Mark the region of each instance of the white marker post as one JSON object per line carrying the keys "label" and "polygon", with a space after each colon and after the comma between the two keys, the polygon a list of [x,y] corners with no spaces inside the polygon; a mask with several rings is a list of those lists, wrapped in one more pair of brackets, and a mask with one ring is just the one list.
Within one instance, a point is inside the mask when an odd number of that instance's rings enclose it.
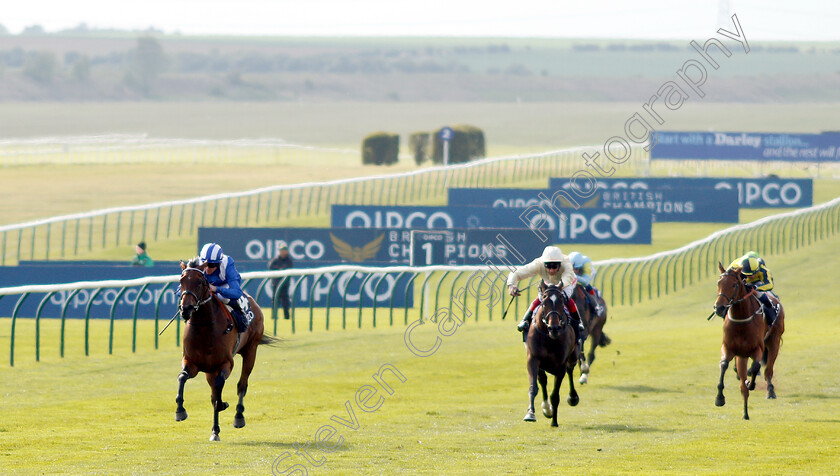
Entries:
{"label": "white marker post", "polygon": [[439,137],[443,143],[442,145],[443,151],[443,165],[447,167],[449,160],[449,144],[454,136],[454,131],[450,127],[446,126],[439,131]]}

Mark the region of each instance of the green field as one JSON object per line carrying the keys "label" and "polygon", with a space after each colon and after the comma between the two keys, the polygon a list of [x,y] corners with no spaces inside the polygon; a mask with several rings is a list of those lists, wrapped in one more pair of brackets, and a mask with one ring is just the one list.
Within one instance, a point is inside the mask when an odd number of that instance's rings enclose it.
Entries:
{"label": "green field", "polygon": [[[406,349],[403,326],[289,335],[280,347],[260,349],[246,404],[247,427],[232,429],[233,409],[222,413],[222,443],[208,442],[212,417],[206,381],[199,377],[187,383],[185,397],[190,419],[177,424],[173,417],[180,359],[170,328],[158,351],[153,350],[151,325],[143,322],[137,354],[130,354],[127,323],[119,321],[116,354],[108,357],[106,323],[95,322],[91,358],[81,355],[81,322],[71,321],[67,358],[58,358],[56,320],[42,321],[42,362],[34,363],[32,320],[19,320],[16,367],[0,366],[4,392],[3,420],[0,424],[0,449],[4,473],[171,474],[246,473],[269,474],[275,461],[279,471],[300,463],[312,474],[519,474],[544,470],[593,474],[738,474],[748,470],[760,474],[833,474],[839,462],[836,405],[840,392],[836,380],[840,333],[835,321],[840,308],[835,300],[815,295],[812,278],[833,273],[836,244],[828,241],[782,256],[767,257],[787,311],[786,332],[774,379],[779,400],[765,400],[763,379],[750,399],[750,421],[741,420],[741,401],[734,376],[727,375],[727,406],[715,408],[721,321],[705,321],[716,293],[713,278],[665,298],[631,307],[613,306],[606,329],[614,343],[599,352],[588,386],[578,387],[582,402],[572,409],[560,401],[560,428],[552,429],[542,416],[536,424],[521,422],[528,401],[525,357],[512,320],[467,322],[430,357],[417,357]],[[394,395],[382,392],[381,408],[366,414],[353,402],[357,389],[376,384],[371,376],[388,363],[405,377],[404,383],[385,373]],[[313,439],[317,429],[331,424],[343,439],[339,449],[329,454],[316,448]],[[354,431],[331,420],[332,415],[350,420],[345,403],[350,401],[358,427]],[[0,349],[8,349],[9,320],[0,323]],[[294,452],[309,443],[309,456],[320,468]],[[415,342],[432,343],[432,333],[414,334]],[[232,403],[234,382],[230,379],[224,395]]]}

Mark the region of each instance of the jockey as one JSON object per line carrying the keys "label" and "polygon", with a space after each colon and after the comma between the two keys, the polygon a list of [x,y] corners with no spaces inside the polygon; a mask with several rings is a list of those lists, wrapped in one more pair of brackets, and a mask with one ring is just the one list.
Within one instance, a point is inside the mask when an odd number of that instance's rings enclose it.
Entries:
{"label": "jockey", "polygon": [[733,261],[729,266],[728,270],[732,270],[740,268],[747,287],[755,290],[756,296],[763,305],[769,326],[773,324],[777,316],[777,310],[767,295],[767,293],[775,295],[772,291],[774,284],[772,276],[763,259],[755,251],[750,251],[743,256]]}
{"label": "jockey", "polygon": [[[560,249],[554,246],[547,246],[541,256],[530,263],[519,268],[510,274],[507,280],[509,293],[513,296],[518,296],[520,292],[516,284],[521,280],[539,275],[545,284],[559,285],[562,280],[563,292],[567,298],[570,298],[575,288],[576,278],[571,265],[567,256],[562,253]],[[571,325],[574,330],[576,342],[582,345],[582,337],[583,330],[579,312],[573,300],[567,299],[566,306],[571,317]],[[526,333],[535,310],[541,302],[542,297],[538,296],[531,304],[517,328],[521,332]]]}
{"label": "jockey", "polygon": [[234,260],[223,253],[221,246],[215,243],[208,243],[203,246],[199,254],[200,263],[205,266],[204,272],[212,292],[220,297],[222,302],[230,306],[238,332],[242,334],[247,328],[249,323],[238,301],[244,294],[241,288],[241,277],[235,267]]}
{"label": "jockey", "polygon": [[583,288],[586,292],[585,294],[587,303],[594,314],[599,317],[603,316],[604,309],[599,300],[600,292],[590,284],[593,276],[591,260],[589,257],[578,252],[574,251],[568,255],[570,261],[575,274],[577,278],[577,284]]}

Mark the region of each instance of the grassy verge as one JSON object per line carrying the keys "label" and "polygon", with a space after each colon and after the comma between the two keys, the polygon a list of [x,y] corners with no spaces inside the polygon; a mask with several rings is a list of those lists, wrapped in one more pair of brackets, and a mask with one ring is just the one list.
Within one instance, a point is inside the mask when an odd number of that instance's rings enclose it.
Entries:
{"label": "grassy verge", "polygon": [[[718,374],[720,322],[704,320],[716,292],[712,278],[666,298],[631,307],[613,307],[607,329],[614,344],[600,351],[588,385],[580,388],[581,404],[571,409],[561,400],[559,429],[552,429],[542,416],[535,425],[521,422],[526,405],[527,385],[523,350],[511,321],[467,322],[430,357],[419,358],[406,349],[403,326],[343,331],[335,329],[291,336],[278,348],[260,348],[246,403],[248,425],[239,431],[231,428],[232,408],[221,415],[222,443],[207,443],[212,419],[206,383],[200,377],[188,383],[185,397],[190,419],[177,424],[172,420],[180,356],[170,332],[160,350],[153,351],[149,323],[143,323],[144,338],[134,355],[121,336],[113,356],[106,355],[106,325],[96,322],[91,357],[79,354],[79,326],[74,322],[74,350],[61,360],[53,347],[38,363],[23,357],[15,368],[0,366],[0,377],[5,384],[4,417],[0,427],[0,452],[5,458],[4,473],[115,473],[127,469],[136,474],[194,474],[242,472],[269,473],[274,462],[280,471],[298,463],[312,473],[389,474],[402,471],[414,474],[518,474],[550,468],[562,473],[576,466],[591,474],[673,473],[734,474],[747,467],[759,473],[832,474],[838,462],[836,402],[840,389],[835,383],[836,365],[828,356],[840,353],[840,332],[833,321],[840,309],[834,300],[815,299],[808,277],[832,272],[833,244],[823,243],[770,261],[787,313],[787,329],[774,380],[779,400],[765,401],[763,380],[750,398],[751,422],[741,420],[741,398],[731,373],[726,380],[727,405],[717,409],[713,403]],[[383,403],[376,411],[362,412],[355,402],[356,392],[368,384],[378,389]],[[342,438],[340,448],[330,454],[315,447],[314,434],[327,424]],[[385,363],[394,366],[406,381],[384,373],[394,393],[390,396],[371,378]],[[32,328],[20,325],[20,355],[32,356]],[[350,419],[345,403],[353,408],[358,429],[345,428],[331,417]],[[0,323],[0,348],[8,350],[8,319]],[[234,401],[232,379],[224,391],[228,402]],[[309,443],[309,460],[295,451]],[[430,342],[433,334],[418,334],[416,338]],[[124,337],[129,328],[122,321],[118,328]],[[565,397],[569,383],[564,382],[560,396]]]}

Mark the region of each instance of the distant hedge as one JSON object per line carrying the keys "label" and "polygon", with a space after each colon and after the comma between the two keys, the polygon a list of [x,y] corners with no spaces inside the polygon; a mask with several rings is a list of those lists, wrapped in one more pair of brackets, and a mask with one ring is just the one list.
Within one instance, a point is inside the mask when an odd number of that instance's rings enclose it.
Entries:
{"label": "distant hedge", "polygon": [[417,165],[420,165],[426,161],[431,159],[431,143],[432,141],[430,132],[417,132],[409,135],[409,149],[412,154]]}
{"label": "distant hedge", "polygon": [[371,164],[376,165],[389,165],[397,163],[399,151],[399,135],[386,132],[376,132],[364,137],[362,144],[362,160],[363,164],[367,165]]}
{"label": "distant hedge", "polygon": [[[485,157],[485,141],[483,131],[479,128],[468,125],[459,125],[450,127],[454,131],[454,136],[449,145],[449,164],[468,162],[474,159]],[[433,134],[433,143],[434,149],[433,160],[435,164],[443,164],[443,144],[439,137],[440,129]]]}

